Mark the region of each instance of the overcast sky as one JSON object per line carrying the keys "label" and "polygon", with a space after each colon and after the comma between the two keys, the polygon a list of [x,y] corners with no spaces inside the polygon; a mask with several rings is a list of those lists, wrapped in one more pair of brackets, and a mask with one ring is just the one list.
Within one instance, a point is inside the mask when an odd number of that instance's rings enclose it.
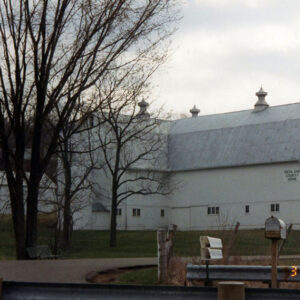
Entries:
{"label": "overcast sky", "polygon": [[173,37],[173,53],[168,62],[156,76],[156,81],[159,85],[155,95],[159,102],[164,104],[165,110],[172,110],[176,113],[187,113],[194,104],[201,110],[200,114],[219,113],[238,110],[251,109],[257,100],[255,94],[259,89],[261,85],[268,94],[266,100],[270,106],[291,103],[300,102],[300,0],[187,0],[182,10],[183,18],[178,25],[179,29]]}

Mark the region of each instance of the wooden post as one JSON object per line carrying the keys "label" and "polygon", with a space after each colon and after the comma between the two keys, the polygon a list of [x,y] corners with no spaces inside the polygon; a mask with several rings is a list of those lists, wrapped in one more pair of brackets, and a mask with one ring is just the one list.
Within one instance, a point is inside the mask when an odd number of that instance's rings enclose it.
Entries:
{"label": "wooden post", "polygon": [[161,283],[167,283],[167,265],[168,261],[166,247],[166,237],[167,233],[165,229],[159,229],[157,232],[157,238],[158,258],[158,282]]}
{"label": "wooden post", "polygon": [[166,246],[167,259],[167,263],[169,267],[169,263],[172,256],[173,250],[174,241],[177,228],[177,225],[171,224],[170,223],[168,230],[168,232],[166,238],[166,243],[165,248]]}
{"label": "wooden post", "polygon": [[243,282],[227,281],[228,282],[219,282],[218,285],[218,300],[245,300],[245,286]]}
{"label": "wooden post", "polygon": [[272,269],[271,286],[273,288],[277,288],[278,286],[277,278],[277,274],[278,256],[278,249],[277,244],[278,240],[276,239],[272,239]]}

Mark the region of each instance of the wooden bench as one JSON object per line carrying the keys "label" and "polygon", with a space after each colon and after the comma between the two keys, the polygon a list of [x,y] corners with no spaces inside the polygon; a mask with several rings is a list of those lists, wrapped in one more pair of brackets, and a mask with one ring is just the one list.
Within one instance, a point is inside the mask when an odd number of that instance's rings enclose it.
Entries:
{"label": "wooden bench", "polygon": [[30,259],[55,259],[61,257],[58,255],[53,255],[48,245],[40,245],[39,246],[31,247],[27,248],[27,252]]}

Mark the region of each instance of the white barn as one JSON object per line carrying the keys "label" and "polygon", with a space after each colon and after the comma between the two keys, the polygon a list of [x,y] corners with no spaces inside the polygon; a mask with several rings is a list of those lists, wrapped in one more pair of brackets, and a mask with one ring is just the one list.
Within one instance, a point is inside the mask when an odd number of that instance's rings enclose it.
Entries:
{"label": "white barn", "polygon": [[[270,107],[265,100],[266,93],[261,89],[257,94],[258,100],[253,109],[248,110],[214,115],[198,116],[198,110],[194,107],[191,111],[193,116],[189,118],[164,122],[164,130],[168,135],[166,147],[167,153],[165,163],[161,163],[156,172],[168,172],[171,176],[171,181],[177,185],[177,189],[169,195],[133,196],[122,203],[119,208],[118,228],[128,230],[150,230],[170,224],[177,224],[179,230],[219,229],[240,221],[240,228],[263,228],[265,221],[271,214],[281,218],[288,224],[292,223],[296,229],[300,227],[300,103]],[[96,190],[90,200],[92,205],[86,206],[85,210],[80,212],[80,221],[76,227],[94,229],[109,229],[110,221],[110,199],[100,196]],[[100,174],[94,174],[103,185],[106,179]]]}

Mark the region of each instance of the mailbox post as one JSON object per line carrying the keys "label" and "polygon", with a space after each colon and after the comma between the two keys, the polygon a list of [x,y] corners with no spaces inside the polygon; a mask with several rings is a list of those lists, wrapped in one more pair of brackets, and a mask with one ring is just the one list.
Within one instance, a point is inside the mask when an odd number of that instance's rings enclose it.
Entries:
{"label": "mailbox post", "polygon": [[272,216],[265,221],[265,237],[272,240],[272,266],[271,287],[273,288],[278,288],[277,277],[278,254],[278,240],[282,239],[286,239],[286,224],[280,219],[273,216]]}
{"label": "mailbox post", "polygon": [[205,286],[209,286],[210,285],[209,274],[209,261],[212,260],[221,259],[223,258],[222,249],[222,240],[217,238],[214,238],[206,236],[200,236],[201,255],[201,259],[205,261],[206,265],[206,277]]}

